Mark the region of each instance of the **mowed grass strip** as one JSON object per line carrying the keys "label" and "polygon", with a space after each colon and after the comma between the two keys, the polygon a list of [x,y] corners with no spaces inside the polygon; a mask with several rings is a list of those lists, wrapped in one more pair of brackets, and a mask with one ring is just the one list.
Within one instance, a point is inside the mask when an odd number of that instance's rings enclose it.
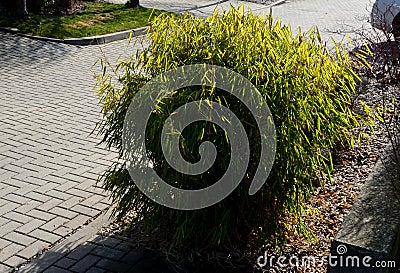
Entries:
{"label": "mowed grass strip", "polygon": [[0,26],[18,28],[22,33],[39,36],[63,39],[68,38],[76,38],[100,35],[132,29],[148,25],[149,20],[151,16],[155,16],[166,12],[158,10],[141,7],[132,8],[124,5],[113,4],[101,2],[85,2],[85,8],[82,12],[70,15],[57,16],[51,15],[40,15],[30,13],[27,17],[19,18],[9,15],[0,15]]}

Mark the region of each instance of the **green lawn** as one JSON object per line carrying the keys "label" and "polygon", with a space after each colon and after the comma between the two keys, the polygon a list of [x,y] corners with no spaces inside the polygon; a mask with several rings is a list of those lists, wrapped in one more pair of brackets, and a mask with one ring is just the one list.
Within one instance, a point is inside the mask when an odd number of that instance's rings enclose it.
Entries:
{"label": "green lawn", "polygon": [[155,16],[163,12],[163,11],[148,9],[142,7],[134,8],[130,8],[124,5],[120,5],[100,2],[86,2],[86,9],[80,13],[66,16],[56,16],[29,14],[28,18],[17,18],[6,15],[0,15],[0,26],[17,28],[22,32],[28,34],[56,38],[74,38],[92,36],[110,33],[146,26],[148,23],[150,15]]}

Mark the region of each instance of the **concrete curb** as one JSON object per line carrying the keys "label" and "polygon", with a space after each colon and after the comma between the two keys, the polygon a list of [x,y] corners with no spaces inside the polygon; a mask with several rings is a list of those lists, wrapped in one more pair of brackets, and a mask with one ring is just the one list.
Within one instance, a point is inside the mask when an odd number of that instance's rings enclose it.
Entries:
{"label": "concrete curb", "polygon": [[73,45],[87,46],[88,45],[98,45],[112,42],[129,38],[131,34],[132,37],[139,36],[144,34],[148,28],[147,26],[119,32],[104,35],[88,37],[78,38],[60,39],[52,38],[37,36],[30,35],[21,33],[19,30],[14,28],[0,27],[0,30],[10,33],[17,34],[24,37],[45,41],[52,42],[63,43]]}
{"label": "concrete curb", "polygon": [[[62,43],[73,45],[87,46],[88,45],[98,45],[112,42],[129,38],[130,36],[134,37],[142,35],[148,30],[148,26],[138,28],[119,32],[103,35],[89,37],[75,38],[61,39],[51,38],[39,36],[30,35],[22,33],[16,28],[0,27],[0,31],[9,32],[7,33],[17,34],[24,37],[45,41],[51,42]],[[277,0],[277,1],[264,7],[251,10],[254,11],[271,8],[285,3],[288,0]],[[184,13],[189,12],[193,10],[199,9],[199,7],[195,7],[197,8],[183,10],[179,13]]]}
{"label": "concrete curb", "polygon": [[[336,263],[328,267],[328,273],[364,273],[368,272],[375,273],[383,273],[390,272],[391,268],[376,267],[376,262],[384,262],[394,261],[398,253],[400,241],[400,200],[398,199],[400,194],[400,182],[397,174],[398,170],[398,166],[393,159],[394,154],[391,143],[389,144],[376,164],[372,172],[370,173],[366,182],[339,230],[332,243],[330,254]],[[354,259],[359,259],[359,266],[353,266]]]}

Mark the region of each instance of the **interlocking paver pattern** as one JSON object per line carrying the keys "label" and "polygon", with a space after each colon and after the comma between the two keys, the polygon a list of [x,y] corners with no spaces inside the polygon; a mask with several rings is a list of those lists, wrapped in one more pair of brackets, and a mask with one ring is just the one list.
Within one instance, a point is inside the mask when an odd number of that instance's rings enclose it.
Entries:
{"label": "interlocking paver pattern", "polygon": [[110,205],[107,194],[95,185],[97,177],[116,155],[97,145],[100,139],[91,133],[100,117],[100,110],[93,86],[95,85],[94,72],[101,72],[99,65],[93,66],[97,59],[105,54],[113,63],[121,54],[126,57],[140,46],[127,46],[127,40],[101,46],[79,47],[30,39],[5,33],[0,33],[0,223],[0,264],[2,268],[11,268],[25,261],[50,244],[54,244],[106,208]]}
{"label": "interlocking paver pattern", "polygon": [[[56,272],[59,268],[62,273],[64,269],[67,272],[120,272],[149,273],[153,272],[162,273],[169,273],[173,272],[157,254],[147,250],[137,249],[135,245],[127,239],[111,237],[104,237],[97,235],[89,240],[73,249],[69,254],[62,257],[55,262],[48,269],[40,268],[39,271],[50,272]],[[30,267],[31,270],[36,268]]]}

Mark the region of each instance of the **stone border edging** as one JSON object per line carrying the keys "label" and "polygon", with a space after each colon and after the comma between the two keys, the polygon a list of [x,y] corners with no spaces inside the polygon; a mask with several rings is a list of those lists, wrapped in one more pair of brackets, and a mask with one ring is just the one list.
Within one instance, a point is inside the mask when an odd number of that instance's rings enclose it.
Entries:
{"label": "stone border edging", "polygon": [[[375,267],[375,261],[393,261],[398,254],[400,239],[400,181],[396,173],[399,167],[393,160],[394,152],[390,143],[383,152],[381,157],[377,162],[373,170],[369,175],[357,198],[341,226],[331,245],[330,255],[335,258],[337,266],[328,266],[328,273],[349,273],[356,272],[363,273],[367,272],[376,273],[386,273],[390,271],[390,268]],[[359,266],[351,266],[353,257],[358,257],[359,261]],[[365,266],[363,260],[367,256],[372,258],[365,263],[371,267]],[[339,265],[341,258],[344,264]]]}
{"label": "stone border edging", "polygon": [[39,36],[35,36],[21,33],[17,28],[0,27],[0,30],[11,33],[20,35],[21,36],[39,40],[51,42],[65,43],[65,44],[86,46],[89,45],[96,45],[103,44],[115,41],[126,39],[132,34],[132,37],[143,35],[148,28],[147,26],[143,27],[114,33],[96,36],[79,38],[75,38],[61,39],[51,38]]}

